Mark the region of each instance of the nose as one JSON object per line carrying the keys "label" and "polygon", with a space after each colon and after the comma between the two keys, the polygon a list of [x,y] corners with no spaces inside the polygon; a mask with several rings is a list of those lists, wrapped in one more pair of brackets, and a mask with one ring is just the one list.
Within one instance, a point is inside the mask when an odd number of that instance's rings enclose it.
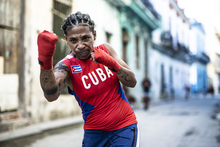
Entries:
{"label": "nose", "polygon": [[83,49],[84,47],[84,45],[82,41],[79,41],[77,49],[78,48],[79,49]]}

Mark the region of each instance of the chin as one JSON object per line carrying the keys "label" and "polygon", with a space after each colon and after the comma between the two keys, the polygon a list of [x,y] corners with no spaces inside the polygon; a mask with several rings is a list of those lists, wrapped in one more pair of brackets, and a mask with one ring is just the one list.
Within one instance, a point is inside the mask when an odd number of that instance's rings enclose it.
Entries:
{"label": "chin", "polygon": [[85,60],[90,58],[90,56],[81,56],[76,58],[80,59],[78,60]]}

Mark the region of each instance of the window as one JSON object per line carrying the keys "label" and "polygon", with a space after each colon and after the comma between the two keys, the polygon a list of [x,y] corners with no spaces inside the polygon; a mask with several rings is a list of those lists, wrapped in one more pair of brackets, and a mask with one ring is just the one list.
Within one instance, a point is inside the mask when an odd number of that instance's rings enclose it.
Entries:
{"label": "window", "polygon": [[[4,2],[0,2],[1,8],[1,14],[3,11],[3,15],[1,15],[0,34],[0,73],[5,74],[17,74],[19,70],[18,68],[20,60],[19,58],[20,46],[20,32],[19,28],[21,28],[20,17],[20,7],[16,7],[16,3],[19,3],[16,1],[11,2],[6,1]],[[10,13],[5,13],[7,12],[12,12]],[[16,18],[18,19],[13,19]]]}
{"label": "window", "polygon": [[124,27],[122,30],[122,43],[123,47],[122,45],[122,50],[123,54],[122,52],[122,57],[123,61],[127,63],[127,47],[129,40],[129,35],[126,29]]}
{"label": "window", "polygon": [[[63,24],[63,19],[67,17],[71,12],[71,3],[69,1],[65,0],[67,1],[65,4],[64,2],[63,4],[63,0],[62,1],[62,2],[61,4],[61,0],[54,0],[52,12],[53,12],[53,30],[56,34],[58,37],[62,37],[63,39],[63,35],[64,35],[62,30],[61,27],[62,22]],[[68,1],[69,2],[69,6],[68,4],[67,6],[68,2],[67,4]]]}
{"label": "window", "polygon": [[139,38],[140,37],[136,36],[136,67],[138,70],[140,65],[139,64]]}
{"label": "window", "polygon": [[145,65],[144,63],[145,73],[148,73],[148,44],[147,39],[144,43],[144,47],[146,48],[144,48],[145,52],[144,50],[145,58],[144,56]]}
{"label": "window", "polygon": [[109,43],[110,43],[112,35],[112,34],[108,32],[106,32],[106,42]]}
{"label": "window", "polygon": [[[54,66],[62,59],[68,54],[70,53],[70,50],[67,44],[66,43],[64,36],[63,29],[62,31],[61,26],[63,22],[64,18],[66,18],[71,12],[71,6],[72,1],[68,0],[54,0],[53,3],[53,10],[52,8],[53,16],[53,32],[58,36],[58,40],[56,44],[56,49],[53,58],[53,66]],[[66,86],[65,86],[62,91],[61,93],[63,94],[67,94],[68,92]]]}
{"label": "window", "polygon": [[[53,30],[54,32],[58,37],[59,38],[56,44],[56,48],[55,53],[53,57],[53,66],[67,55],[70,51],[70,50],[64,39],[64,34],[62,29],[61,28],[62,22],[63,24],[63,19],[69,15],[71,11],[71,8],[70,1],[64,0],[62,0],[62,2],[61,4],[61,0],[54,0],[52,12],[53,12]],[[70,5],[67,5],[68,4]]]}

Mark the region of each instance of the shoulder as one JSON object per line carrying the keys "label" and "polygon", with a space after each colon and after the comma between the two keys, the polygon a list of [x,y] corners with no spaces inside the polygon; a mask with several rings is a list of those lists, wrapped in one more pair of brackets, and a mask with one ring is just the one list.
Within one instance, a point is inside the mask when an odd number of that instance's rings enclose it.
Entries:
{"label": "shoulder", "polygon": [[113,47],[108,43],[103,43],[102,45],[104,46],[108,53],[108,54],[113,55],[115,54],[115,51]]}
{"label": "shoulder", "polygon": [[115,56],[117,56],[116,52],[112,46],[108,43],[104,43],[104,44],[108,51],[110,55],[114,57]]}
{"label": "shoulder", "polygon": [[65,62],[69,60],[74,58],[72,54],[68,54],[67,56],[60,61],[58,62]]}
{"label": "shoulder", "polygon": [[61,70],[66,71],[64,72],[69,72],[67,64],[61,61],[59,61],[55,66],[53,70],[54,70],[54,72]]}
{"label": "shoulder", "polygon": [[105,44],[107,43],[105,43],[98,45],[94,46],[95,51],[96,49],[100,49],[104,51],[109,54],[108,47],[109,46]]}
{"label": "shoulder", "polygon": [[70,54],[68,55],[57,63],[54,68],[54,71],[63,70],[68,72],[69,70],[68,71],[68,67],[70,64],[70,60],[73,59],[73,56]]}
{"label": "shoulder", "polygon": [[108,43],[103,43],[103,44],[109,52],[114,49],[113,48],[109,43]]}
{"label": "shoulder", "polygon": [[101,49],[105,51],[107,53],[112,56],[116,55],[116,53],[113,47],[108,43],[104,43],[96,46],[94,46],[94,49]]}

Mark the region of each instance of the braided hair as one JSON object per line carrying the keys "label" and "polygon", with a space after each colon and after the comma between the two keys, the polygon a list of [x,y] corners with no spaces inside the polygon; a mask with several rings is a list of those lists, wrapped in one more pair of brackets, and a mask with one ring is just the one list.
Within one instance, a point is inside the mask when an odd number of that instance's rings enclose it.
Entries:
{"label": "braided hair", "polygon": [[74,14],[70,14],[67,18],[64,19],[64,23],[61,27],[65,35],[67,35],[67,32],[73,27],[77,25],[86,26],[88,26],[91,32],[93,33],[94,31],[94,24],[95,26],[93,19],[92,21],[89,15],[90,14],[82,14],[82,13],[78,11],[78,12]]}

